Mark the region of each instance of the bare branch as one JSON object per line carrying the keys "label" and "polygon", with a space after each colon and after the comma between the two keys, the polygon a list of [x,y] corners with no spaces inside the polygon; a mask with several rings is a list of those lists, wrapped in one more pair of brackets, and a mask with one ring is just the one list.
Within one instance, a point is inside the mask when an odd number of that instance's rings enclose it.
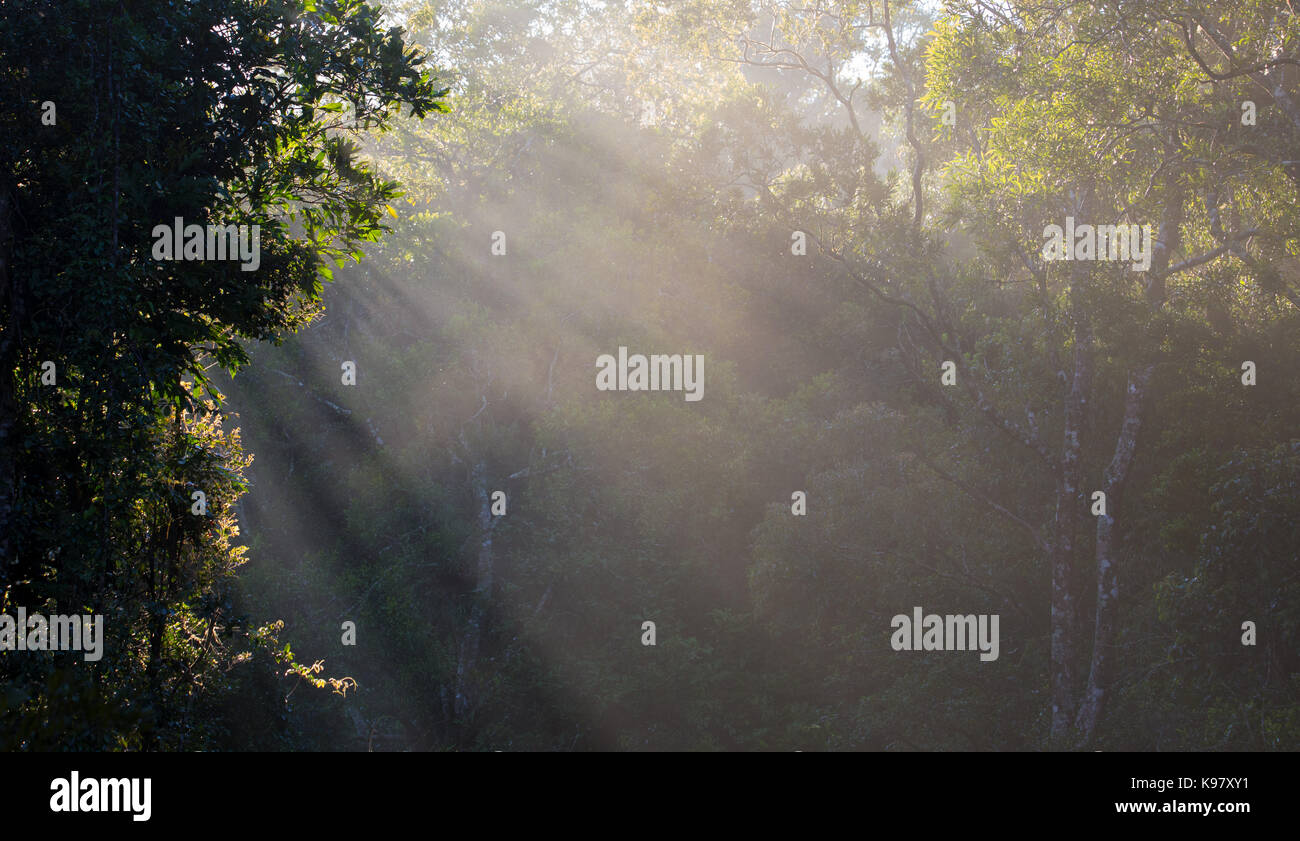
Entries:
{"label": "bare branch", "polygon": [[914,453],[915,457],[942,478],[956,486],[972,498],[988,506],[1026,531],[1040,549],[1046,553],[1050,553],[1050,546],[1035,527],[1022,517],[1014,513],[1010,509],[994,500],[985,492],[981,491],[972,485],[940,468],[925,456],[919,453]]}

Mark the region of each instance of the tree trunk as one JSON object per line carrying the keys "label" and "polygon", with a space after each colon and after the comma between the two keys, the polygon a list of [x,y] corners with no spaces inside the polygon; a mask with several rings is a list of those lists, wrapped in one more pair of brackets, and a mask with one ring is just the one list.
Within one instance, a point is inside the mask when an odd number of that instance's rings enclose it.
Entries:
{"label": "tree trunk", "polygon": [[1136,451],[1154,365],[1148,364],[1130,373],[1128,381],[1124,417],[1112,460],[1105,471],[1102,489],[1106,496],[1107,515],[1098,517],[1096,529],[1097,596],[1092,656],[1088,679],[1075,726],[1084,745],[1092,740],[1112,679],[1112,646],[1119,589],[1116,562],[1115,515],[1119,512],[1130,470]]}
{"label": "tree trunk", "polygon": [[[1097,596],[1090,667],[1087,683],[1074,725],[1081,746],[1093,740],[1112,683],[1114,630],[1118,596],[1116,518],[1121,512],[1122,501],[1147,405],[1150,380],[1156,365],[1148,362],[1129,372],[1123,419],[1111,460],[1103,476],[1103,490],[1106,495],[1107,515],[1098,518],[1095,544]],[[1185,196],[1176,174],[1164,182],[1167,193],[1156,239],[1152,246],[1152,261],[1148,273],[1147,302],[1153,312],[1159,311],[1166,301],[1166,284],[1172,257],[1181,243],[1181,227],[1185,210]]]}
{"label": "tree trunk", "polygon": [[470,709],[472,700],[472,678],[478,656],[487,603],[491,595],[493,580],[493,534],[494,522],[487,482],[485,460],[478,459],[470,472],[470,481],[478,512],[478,544],[475,583],[469,626],[458,648],[455,695],[453,709],[458,719]]}

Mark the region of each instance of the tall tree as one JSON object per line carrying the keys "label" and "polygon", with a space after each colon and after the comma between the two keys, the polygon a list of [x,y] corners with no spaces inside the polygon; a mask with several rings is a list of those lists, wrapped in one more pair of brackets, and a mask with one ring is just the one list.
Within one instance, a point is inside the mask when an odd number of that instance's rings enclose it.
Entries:
{"label": "tall tree", "polygon": [[[351,135],[385,127],[403,108],[418,118],[443,109],[441,89],[398,28],[383,28],[379,9],[359,0],[204,0],[161,7],[151,2],[35,1],[6,4],[0,40],[3,140],[0,144],[0,573],[0,600],[5,604],[105,614],[108,643],[100,665],[7,658],[6,730],[17,744],[176,746],[197,739],[185,710],[235,655],[219,643],[233,624],[226,588],[240,557],[231,507],[244,486],[237,440],[212,419],[221,398],[206,373],[215,364],[232,371],[247,363],[246,340],[281,340],[317,313],[325,261],[360,255],[360,245],[377,239],[398,188],[357,157]],[[198,226],[259,226],[251,260],[160,260],[154,230],[177,219]],[[99,710],[121,712],[117,725],[85,732],[56,686],[62,680],[93,687]]]}

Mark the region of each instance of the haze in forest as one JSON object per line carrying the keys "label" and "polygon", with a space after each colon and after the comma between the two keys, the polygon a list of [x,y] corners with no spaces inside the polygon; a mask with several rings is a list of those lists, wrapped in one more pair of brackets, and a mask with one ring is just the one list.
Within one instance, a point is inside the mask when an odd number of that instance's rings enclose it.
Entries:
{"label": "haze in forest", "polygon": [[[301,10],[301,64],[339,75],[340,91],[254,123],[295,127],[240,163],[230,208],[269,194],[258,179],[273,172],[298,190],[284,207],[309,208],[319,185],[333,211],[263,226],[259,277],[178,275],[177,288],[212,289],[203,332],[155,337],[197,399],[206,371],[221,407],[154,385],[152,355],[138,366],[144,431],[66,448],[33,376],[24,388],[62,465],[107,450],[94,489],[46,500],[68,523],[134,510],[107,542],[146,533],[180,564],[163,596],[145,571],[32,530],[23,557],[79,551],[85,580],[53,575],[30,592],[88,611],[113,593],[106,662],[125,676],[94,691],[117,747],[332,750],[1294,750],[1300,725],[1295,546],[1300,544],[1300,163],[1300,24],[1287,4],[1182,2],[784,1],[398,0],[375,19],[351,0]],[[180,498],[112,491],[131,450],[154,452]],[[73,725],[35,689],[12,712],[31,744]],[[213,528],[163,540],[197,487],[208,488]],[[146,320],[149,285],[124,268],[111,299]],[[144,688],[148,711],[121,723],[110,700]],[[341,35],[334,14],[374,29],[358,46]],[[39,352],[52,357],[67,328],[51,321]],[[233,93],[212,109],[253,108]],[[106,572],[131,567],[131,588]]]}

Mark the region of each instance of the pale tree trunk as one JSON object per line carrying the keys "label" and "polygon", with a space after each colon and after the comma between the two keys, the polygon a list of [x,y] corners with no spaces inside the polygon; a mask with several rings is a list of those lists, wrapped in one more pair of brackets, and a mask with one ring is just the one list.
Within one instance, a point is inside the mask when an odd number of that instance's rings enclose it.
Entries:
{"label": "pale tree trunk", "polygon": [[1115,616],[1119,591],[1116,558],[1115,516],[1119,512],[1137,445],[1154,365],[1148,364],[1130,373],[1127,388],[1124,417],[1112,460],[1105,471],[1102,488],[1105,495],[1107,514],[1098,517],[1096,529],[1097,596],[1093,644],[1090,670],[1075,726],[1083,743],[1091,741],[1111,684]]}
{"label": "pale tree trunk", "polygon": [[[1155,364],[1147,361],[1129,372],[1123,420],[1110,462],[1103,476],[1102,489],[1106,496],[1106,515],[1097,517],[1095,548],[1097,597],[1089,673],[1074,727],[1081,746],[1093,739],[1113,683],[1114,633],[1119,591],[1117,556],[1116,518],[1122,513],[1124,493],[1136,453],[1139,435],[1148,404],[1148,397]],[[1146,294],[1148,304],[1154,312],[1163,307],[1166,299],[1166,283],[1172,255],[1179,246],[1184,215],[1184,195],[1174,175],[1166,185],[1169,190],[1153,249]]]}

